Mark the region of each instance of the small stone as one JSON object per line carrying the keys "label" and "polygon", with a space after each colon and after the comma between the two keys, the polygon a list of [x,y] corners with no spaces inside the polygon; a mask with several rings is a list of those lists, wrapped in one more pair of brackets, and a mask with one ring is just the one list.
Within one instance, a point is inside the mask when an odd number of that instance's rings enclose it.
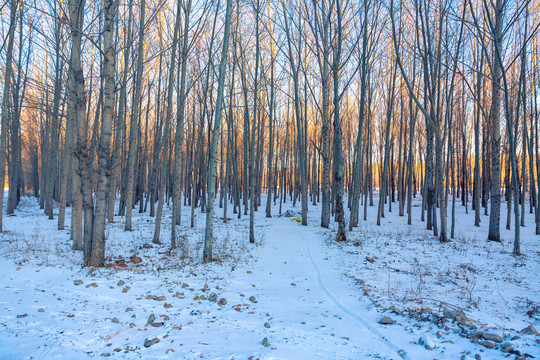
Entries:
{"label": "small stone", "polygon": [[190,286],[186,283],[185,282],[182,286],[182,288],[187,288]]}
{"label": "small stone", "polygon": [[126,283],[122,280],[119,280],[117,285],[120,286],[122,286]]}
{"label": "small stone", "polygon": [[269,346],[268,338],[266,336],[262,341],[262,343],[261,341],[262,346],[267,347]]}
{"label": "small stone", "polygon": [[379,321],[380,324],[387,325],[392,325],[396,323],[396,321],[391,318],[387,316],[383,316]]}
{"label": "small stone", "polygon": [[455,316],[454,317],[454,312],[446,308],[444,308],[443,311],[443,317],[452,320],[454,320]]}
{"label": "small stone", "polygon": [[82,285],[83,283],[83,281],[81,280],[74,280],[74,284],[77,285]]}
{"label": "small stone", "polygon": [[485,341],[480,341],[479,344],[487,348],[495,348],[497,344],[493,341],[487,340],[483,340]]}
{"label": "small stone", "polygon": [[39,307],[38,312],[45,312],[45,309],[44,308],[40,308]]}
{"label": "small stone", "polygon": [[101,357],[110,357],[111,354],[109,353],[103,353],[102,352]]}
{"label": "small stone", "polygon": [[255,297],[256,296],[251,296],[249,297],[249,301],[251,301],[253,303],[257,303],[257,301]]}
{"label": "small stone", "polygon": [[481,355],[477,353],[477,354],[474,355],[474,358],[477,360],[481,360],[482,359]]}
{"label": "small stone", "polygon": [[164,325],[164,322],[155,322],[155,317],[152,313],[149,318],[147,322],[147,324],[148,324],[154,327],[160,327]]}
{"label": "small stone", "polygon": [[218,305],[221,306],[225,306],[227,304],[227,300],[225,298],[221,298],[220,300],[219,298]]}
{"label": "small stone", "polygon": [[144,347],[148,348],[149,347],[157,343],[159,343],[160,340],[156,337],[150,340],[146,339],[145,339],[144,343]]}
{"label": "small stone", "polygon": [[28,316],[28,314],[24,313],[25,314],[21,314],[17,315],[17,318],[24,318]]}
{"label": "small stone", "polygon": [[265,328],[270,328],[270,325],[267,321],[264,325]]}
{"label": "small stone", "polygon": [[444,334],[443,332],[439,330],[439,331],[436,332],[437,339],[438,338],[440,339]]}
{"label": "small stone", "polygon": [[419,340],[419,344],[424,346],[425,349],[430,350],[434,350],[435,346],[435,344],[433,340],[429,337],[425,336],[422,336]]}
{"label": "small stone", "polygon": [[168,303],[165,303],[164,306],[164,308],[172,308],[173,307],[172,304]]}
{"label": "small stone", "polygon": [[133,311],[133,308],[129,307],[128,308],[127,307],[125,311],[128,312]]}
{"label": "small stone", "polygon": [[292,282],[291,285],[292,286],[296,286],[296,283]]}
{"label": "small stone", "polygon": [[499,334],[493,333],[485,333],[482,335],[483,339],[500,343],[504,340],[504,333]]}
{"label": "small stone", "polygon": [[111,320],[111,322],[115,323],[119,323],[119,319],[115,317],[114,316]]}
{"label": "small stone", "polygon": [[165,301],[166,299],[166,297],[162,295],[163,296],[153,296],[152,299],[156,301]]}
{"label": "small stone", "polygon": [[143,261],[142,260],[140,257],[139,257],[135,255],[132,255],[130,258],[131,262],[135,264],[137,264]]}
{"label": "small stone", "polygon": [[519,332],[526,334],[540,336],[540,333],[531,325],[530,325]]}
{"label": "small stone", "polygon": [[123,293],[127,293],[130,289],[132,287],[129,286],[125,286],[127,287],[124,287],[122,291]]}
{"label": "small stone", "polygon": [[467,338],[473,340],[477,340],[481,338],[482,337],[482,333],[480,332],[476,332],[478,333],[470,333],[466,335]]}
{"label": "small stone", "polygon": [[466,318],[458,311],[452,311],[446,308],[444,308],[443,311],[443,318],[449,319],[450,320],[455,321],[461,324],[465,324],[466,322]]}
{"label": "small stone", "polygon": [[366,256],[365,258],[368,262],[373,263],[376,261],[374,260],[378,258],[376,257],[372,257]]}
{"label": "small stone", "polygon": [[216,302],[217,300],[217,295],[214,293],[213,293],[209,296],[208,300],[212,302]]}

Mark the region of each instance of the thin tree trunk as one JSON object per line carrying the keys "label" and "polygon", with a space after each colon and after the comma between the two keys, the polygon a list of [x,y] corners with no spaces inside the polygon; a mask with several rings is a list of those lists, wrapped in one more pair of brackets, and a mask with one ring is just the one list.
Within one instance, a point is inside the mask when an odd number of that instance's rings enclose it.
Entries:
{"label": "thin tree trunk", "polygon": [[140,18],[138,39],[139,37],[137,67],[133,98],[132,102],[133,106],[131,117],[129,143],[128,165],[127,172],[126,205],[125,228],[126,231],[132,231],[132,214],[134,190],[135,176],[136,153],[137,147],[137,135],[139,132],[138,120],[139,120],[141,97],[141,85],[143,72],[144,54],[144,40],[145,18],[145,0],[142,0],[140,6]]}
{"label": "thin tree trunk", "polygon": [[219,69],[218,88],[215,113],[214,127],[212,137],[212,141],[209,153],[209,169],[208,192],[208,210],[207,212],[203,259],[203,263],[207,263],[213,260],[212,253],[214,240],[213,235],[213,220],[214,210],[215,188],[215,184],[217,161],[217,150],[221,121],[221,117],[223,101],[223,96],[229,41],[232,6],[232,0],[227,0],[227,4],[223,44]]}

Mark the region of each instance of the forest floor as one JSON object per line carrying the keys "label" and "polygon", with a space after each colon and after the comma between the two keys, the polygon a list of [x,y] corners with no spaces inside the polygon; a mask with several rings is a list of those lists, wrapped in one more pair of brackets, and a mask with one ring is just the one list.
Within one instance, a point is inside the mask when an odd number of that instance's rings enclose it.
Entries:
{"label": "forest floor", "polygon": [[293,208],[289,200],[284,206],[282,216],[277,215],[278,205],[273,207],[274,218],[264,218],[264,205],[255,215],[256,244],[248,244],[248,216],[237,219],[230,208],[228,224],[216,216],[222,216],[222,209],[216,209],[215,232],[217,262],[201,264],[205,216],[195,209],[195,229],[188,228],[190,208],[182,207],[182,224],[178,229],[180,248],[170,251],[170,213],[166,205],[161,245],[152,244],[154,220],[147,215],[134,212],[133,232],[124,232],[122,217],[115,217],[115,223],[107,227],[107,268],[95,269],[81,267],[82,253],[71,250],[69,230],[57,231],[57,221],[47,220],[34,198],[24,197],[14,216],[4,217],[5,232],[0,235],[0,359],[76,359],[109,357],[113,358],[156,359],[492,359],[540,357],[540,337],[529,326],[540,328],[540,237],[535,235],[533,214],[526,213],[526,227],[522,228],[522,257],[512,256],[513,231],[504,230],[506,210],[505,203],[501,216],[503,243],[486,242],[488,218],[483,215],[480,229],[473,226],[474,214],[457,204],[456,239],[443,245],[425,229],[425,223],[420,221],[420,207],[413,207],[413,226],[407,225],[406,218],[397,216],[397,206],[376,226],[376,207],[368,207],[368,220],[348,234],[347,243],[334,242],[334,223],[330,230],[320,228],[320,206],[310,205],[308,227],[297,222],[299,207]]}

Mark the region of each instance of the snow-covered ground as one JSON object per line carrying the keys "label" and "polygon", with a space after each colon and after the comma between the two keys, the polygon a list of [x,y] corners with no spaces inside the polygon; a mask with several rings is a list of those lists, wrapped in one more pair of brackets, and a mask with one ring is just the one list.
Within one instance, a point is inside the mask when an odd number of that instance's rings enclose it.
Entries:
{"label": "snow-covered ground", "polygon": [[[482,214],[482,227],[474,228],[474,214],[466,215],[464,207],[457,206],[456,239],[445,245],[432,237],[420,220],[420,207],[413,207],[413,226],[395,212],[387,213],[380,227],[375,225],[376,207],[369,207],[368,219],[348,235],[347,243],[335,244],[333,231],[320,228],[320,206],[310,206],[308,228],[295,221],[298,209],[287,202],[282,210],[289,210],[293,217],[275,215],[271,220],[264,217],[264,206],[256,214],[256,245],[248,243],[248,216],[238,219],[230,212],[231,220],[225,225],[221,219],[223,209],[216,209],[215,232],[217,261],[206,265],[200,264],[205,216],[197,208],[195,229],[188,228],[190,208],[182,208],[182,226],[177,230],[181,245],[178,250],[169,251],[170,213],[166,207],[161,245],[152,244],[154,221],[146,214],[134,213],[133,232],[123,232],[123,218],[117,216],[113,225],[107,227],[107,254],[109,266],[102,269],[81,268],[82,253],[70,250],[69,231],[56,231],[56,221],[46,220],[35,199],[24,197],[15,215],[4,217],[5,233],[0,235],[0,359],[76,359],[105,357],[139,359],[401,359],[502,359],[509,355],[502,350],[509,342],[513,348],[512,360],[519,355],[540,357],[539,336],[519,332],[530,325],[539,329],[540,279],[540,237],[534,235],[534,216],[527,213],[526,227],[522,228],[522,250],[525,255],[517,258],[511,255],[513,231],[502,230],[503,244],[486,242],[488,218]],[[143,261],[136,264],[130,259],[134,254]],[[499,344],[497,337],[504,333],[505,339]]]}

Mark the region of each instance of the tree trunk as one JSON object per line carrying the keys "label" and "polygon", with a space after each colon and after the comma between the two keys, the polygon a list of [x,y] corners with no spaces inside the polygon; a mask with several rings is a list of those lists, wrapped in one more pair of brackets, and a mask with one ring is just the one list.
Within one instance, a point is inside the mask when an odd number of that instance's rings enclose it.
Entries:
{"label": "tree trunk", "polygon": [[[491,200],[491,207],[489,225],[488,240],[501,242],[500,231],[500,219],[501,191],[500,178],[501,174],[500,163],[500,143],[501,137],[500,133],[501,101],[501,88],[502,64],[498,61],[494,61],[492,65],[493,72],[492,77],[492,101],[490,113],[490,129],[491,151],[491,174],[490,178],[491,182],[490,188]],[[502,32],[504,9],[503,5],[503,0],[495,0],[495,24],[493,37],[494,49],[494,53],[501,50],[503,37]]]}
{"label": "tree trunk", "polygon": [[223,96],[229,41],[232,6],[232,0],[227,0],[227,4],[224,35],[219,69],[218,88],[216,103],[214,126],[212,137],[212,141],[209,153],[209,169],[208,192],[208,210],[206,216],[206,223],[204,247],[203,259],[203,263],[207,263],[213,260],[212,256],[213,244],[214,240],[213,235],[213,220],[214,210],[215,188],[215,183],[217,163],[217,150],[221,121],[221,116],[223,101]]}
{"label": "tree trunk", "polygon": [[144,54],[143,52],[144,48],[145,11],[145,0],[142,0],[140,6],[140,11],[138,55],[136,75],[133,98],[132,102],[133,106],[131,117],[129,143],[128,163],[127,174],[126,203],[125,230],[130,232],[132,229],[132,214],[134,190],[135,177],[136,152],[137,148],[137,136],[139,132],[139,128],[138,123],[140,110],[141,96],[141,84],[143,72]]}
{"label": "tree trunk", "polygon": [[2,113],[0,135],[0,232],[3,232],[3,225],[2,212],[4,193],[7,141],[8,125],[11,111],[10,104],[10,94],[12,70],[12,65],[14,36],[16,24],[16,17],[18,4],[18,0],[14,0],[11,2],[10,15],[10,21],[7,39],[7,46],[5,72],[2,106]]}

